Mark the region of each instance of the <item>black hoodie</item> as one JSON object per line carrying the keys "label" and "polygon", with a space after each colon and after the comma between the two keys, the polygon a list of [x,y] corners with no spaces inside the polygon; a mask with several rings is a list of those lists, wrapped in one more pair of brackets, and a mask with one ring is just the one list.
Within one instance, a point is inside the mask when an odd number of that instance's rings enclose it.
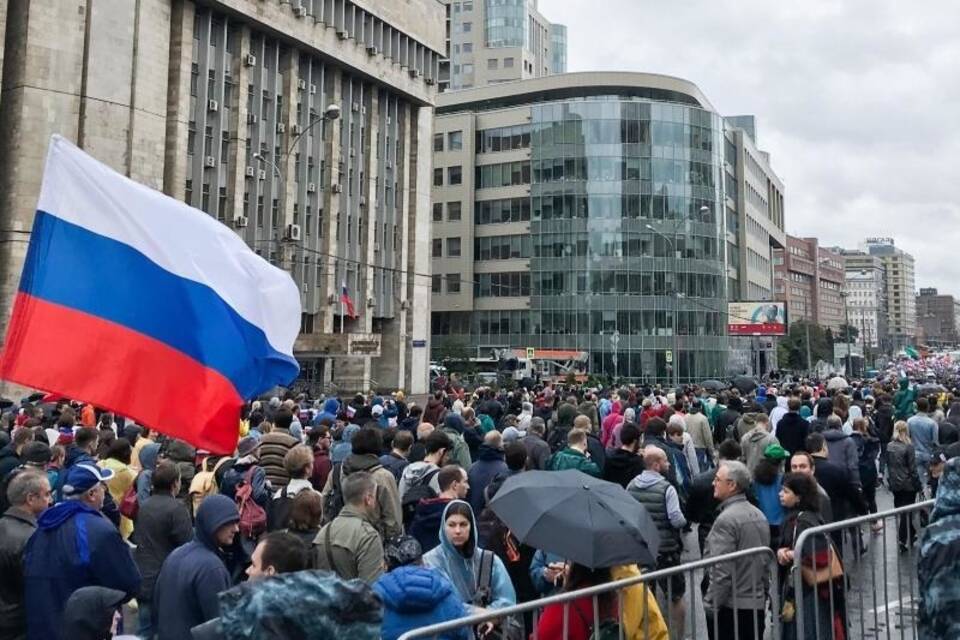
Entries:
{"label": "black hoodie", "polygon": [[607,481],[619,484],[625,488],[632,480],[644,470],[643,458],[639,454],[627,451],[620,447],[607,453],[603,470],[602,478]]}

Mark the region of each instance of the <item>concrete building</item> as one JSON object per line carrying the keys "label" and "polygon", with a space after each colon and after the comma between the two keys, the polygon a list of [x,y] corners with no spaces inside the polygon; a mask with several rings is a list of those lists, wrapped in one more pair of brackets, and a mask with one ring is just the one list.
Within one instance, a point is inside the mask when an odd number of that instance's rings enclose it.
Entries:
{"label": "concrete building", "polygon": [[916,298],[916,305],[918,340],[926,345],[936,347],[953,346],[958,343],[956,307],[957,303],[953,295],[939,294],[937,288],[921,288]]}
{"label": "concrete building", "polygon": [[843,256],[832,250],[819,246],[818,238],[802,238],[786,235],[786,249],[774,249],[775,278],[777,298],[787,300],[789,322],[808,321],[825,327],[836,333],[845,320],[842,296],[845,281]]}
{"label": "concrete building", "polygon": [[[234,229],[263,257],[290,270],[302,293],[302,333],[294,350],[304,366],[300,384],[318,387],[333,381],[342,388],[400,387],[417,394],[426,390],[428,361],[430,133],[441,59],[445,52],[443,6],[435,0],[380,1],[370,0],[137,0],[100,0],[81,4],[46,0],[8,4],[0,126],[0,152],[6,163],[0,175],[0,270],[0,316],[5,324],[21,270],[40,183],[44,155],[50,135],[58,132],[127,176],[196,206]],[[356,303],[357,318],[345,318],[338,301],[343,283]]]}
{"label": "concrete building", "polygon": [[724,255],[727,243],[739,240],[724,230],[724,122],[700,90],[685,80],[653,74],[598,72],[558,75],[440,94],[435,118],[433,213],[433,341],[438,350],[449,344],[464,344],[483,353],[493,347],[530,347],[588,352],[590,372],[640,380],[671,380],[675,364],[682,382],[725,376],[728,352],[726,333],[727,272]]}
{"label": "concrete building", "polygon": [[913,256],[896,247],[893,238],[868,238],[861,247],[863,251],[881,259],[885,271],[886,297],[888,312],[889,350],[899,350],[915,341],[917,330],[916,320],[915,273],[915,262]]}
{"label": "concrete building", "polygon": [[566,72],[566,26],[551,23],[538,11],[537,0],[440,0],[447,8],[447,57],[441,62],[440,79],[441,91],[463,89]]}
{"label": "concrete building", "polygon": [[859,333],[857,342],[868,355],[882,346],[887,332],[886,323],[886,299],[885,272],[881,259],[860,251],[835,248],[843,257],[844,263],[846,300],[851,324],[858,329]]}

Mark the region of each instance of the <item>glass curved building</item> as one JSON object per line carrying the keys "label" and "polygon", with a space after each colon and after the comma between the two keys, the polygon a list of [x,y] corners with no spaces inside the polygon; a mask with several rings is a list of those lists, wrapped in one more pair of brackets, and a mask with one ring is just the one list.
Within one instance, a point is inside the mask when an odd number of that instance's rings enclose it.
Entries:
{"label": "glass curved building", "polygon": [[440,95],[434,136],[432,348],[436,357],[448,348],[468,346],[482,356],[499,347],[586,351],[589,372],[640,381],[697,381],[725,375],[727,361],[726,312],[728,296],[724,187],[724,122],[695,85],[676,78],[640,73],[594,73],[564,75]]}

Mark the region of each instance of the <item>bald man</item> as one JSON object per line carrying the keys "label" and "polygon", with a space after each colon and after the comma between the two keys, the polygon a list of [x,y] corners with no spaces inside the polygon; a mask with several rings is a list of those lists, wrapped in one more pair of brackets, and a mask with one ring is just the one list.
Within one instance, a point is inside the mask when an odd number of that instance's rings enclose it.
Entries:
{"label": "bald man", "polygon": [[[660,544],[656,569],[661,570],[679,565],[682,550],[681,531],[686,525],[686,520],[681,509],[678,495],[676,490],[665,477],[670,465],[665,452],[660,447],[649,445],[643,449],[644,471],[628,484],[627,491],[645,507],[656,525],[660,535]],[[682,629],[684,624],[685,612],[684,602],[685,584],[684,574],[680,573],[658,581],[659,588],[665,596],[669,596],[671,628]]]}

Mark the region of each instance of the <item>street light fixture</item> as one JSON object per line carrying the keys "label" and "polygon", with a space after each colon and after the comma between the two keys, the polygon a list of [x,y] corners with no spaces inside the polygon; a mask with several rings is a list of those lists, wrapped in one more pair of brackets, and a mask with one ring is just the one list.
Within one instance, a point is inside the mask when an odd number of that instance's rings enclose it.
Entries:
{"label": "street light fixture", "polygon": [[[674,308],[672,334],[673,332],[673,347],[672,362],[674,389],[679,388],[679,359],[678,344],[677,323],[679,311],[679,300],[680,294],[678,286],[678,280],[676,247],[675,242],[652,226],[651,224],[646,224],[645,228],[663,238],[669,245],[674,258],[673,267],[673,286]],[[676,240],[676,228],[674,234]]]}

